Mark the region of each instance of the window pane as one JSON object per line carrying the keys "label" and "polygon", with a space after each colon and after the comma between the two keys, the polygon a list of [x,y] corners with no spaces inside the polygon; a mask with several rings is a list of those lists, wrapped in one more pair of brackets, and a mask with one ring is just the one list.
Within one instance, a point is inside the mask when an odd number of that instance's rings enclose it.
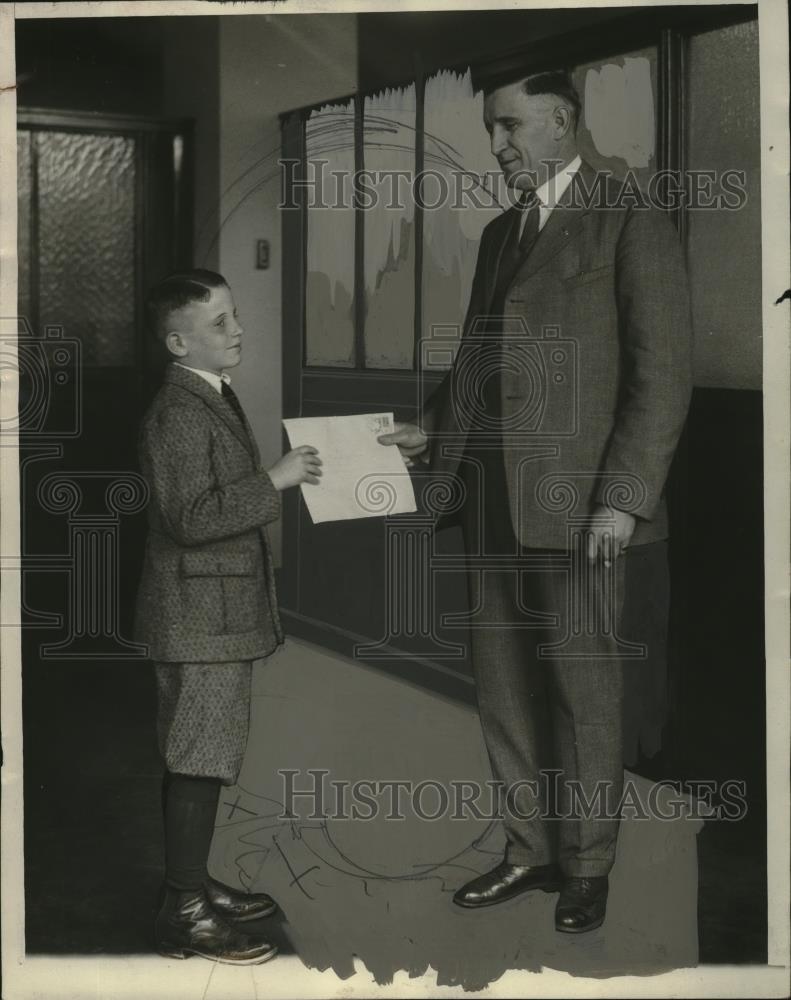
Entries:
{"label": "window pane", "polygon": [[308,177],[315,175],[321,182],[315,198],[309,199],[307,243],[306,315],[306,365],[318,366],[354,367],[354,287],[355,225],[350,183],[354,172],[354,111],[353,102],[343,105],[328,105],[311,114],[306,125],[306,146]]}
{"label": "window pane", "polygon": [[715,193],[723,188],[723,171],[744,171],[746,201],[740,202],[738,210],[699,208],[687,211],[688,252],[695,340],[695,375],[696,385],[760,389],[762,368],[761,321],[760,119],[758,33],[756,20],[695,36],[690,40],[688,128],[687,133],[688,169],[716,171]]}
{"label": "window pane", "polygon": [[[414,207],[411,185],[415,167],[416,89],[414,85],[404,89],[389,90],[365,99],[363,113],[364,141],[364,169],[370,172],[376,196],[371,206],[364,209],[365,286],[365,364],[371,368],[408,369],[413,368],[414,350]],[[394,170],[404,172],[409,180],[399,182]]]}
{"label": "window pane", "polygon": [[583,105],[583,111],[577,134],[580,155],[596,169],[609,169],[617,177],[623,179],[630,169],[641,189],[645,187],[651,174],[656,170],[656,126],[657,52],[655,46],[605,60],[581,65],[574,70],[573,78]]}
{"label": "window pane", "polygon": [[17,240],[18,272],[18,315],[32,325],[30,287],[30,222],[31,200],[31,132],[21,129],[17,134],[17,183],[18,205]]}
{"label": "window pane", "polygon": [[133,365],[135,360],[135,140],[129,137],[49,132],[39,134],[39,247],[41,323],[63,326],[66,335],[82,339],[84,364],[89,365]]}
{"label": "window pane", "polygon": [[[489,139],[483,123],[483,94],[473,94],[469,71],[464,75],[442,71],[426,81],[424,106],[425,138],[424,169],[437,178],[426,181],[424,200],[428,207],[439,201],[437,208],[426,207],[424,214],[422,333],[425,342],[434,332],[449,349],[454,339],[448,332],[463,324],[471,288],[480,237],[485,225],[502,211],[496,198],[502,195],[497,161],[491,154]],[[451,357],[444,349],[436,352],[424,351],[424,367],[449,367]]]}

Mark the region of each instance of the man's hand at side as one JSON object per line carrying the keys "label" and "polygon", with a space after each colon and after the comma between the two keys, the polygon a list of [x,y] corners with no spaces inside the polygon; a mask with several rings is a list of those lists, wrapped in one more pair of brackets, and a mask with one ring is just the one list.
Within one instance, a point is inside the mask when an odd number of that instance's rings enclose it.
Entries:
{"label": "man's hand at side", "polygon": [[597,505],[592,515],[587,537],[587,552],[589,560],[594,561],[600,556],[603,560],[605,567],[609,567],[614,559],[623,554],[628,547],[635,528],[636,518],[632,514],[602,505]]}
{"label": "man's hand at side", "polygon": [[379,435],[377,439],[382,445],[397,445],[408,466],[413,458],[424,456],[428,449],[428,438],[418,426],[413,424],[395,422],[394,431],[390,433]]}

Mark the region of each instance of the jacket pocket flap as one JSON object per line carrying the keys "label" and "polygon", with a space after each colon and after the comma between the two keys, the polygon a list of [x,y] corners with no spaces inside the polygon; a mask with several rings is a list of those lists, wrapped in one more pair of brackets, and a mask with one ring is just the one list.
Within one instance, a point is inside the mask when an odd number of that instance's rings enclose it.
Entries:
{"label": "jacket pocket flap", "polygon": [[255,574],[255,560],[251,553],[224,554],[204,552],[185,552],[181,558],[181,575],[186,577],[203,576],[247,576]]}

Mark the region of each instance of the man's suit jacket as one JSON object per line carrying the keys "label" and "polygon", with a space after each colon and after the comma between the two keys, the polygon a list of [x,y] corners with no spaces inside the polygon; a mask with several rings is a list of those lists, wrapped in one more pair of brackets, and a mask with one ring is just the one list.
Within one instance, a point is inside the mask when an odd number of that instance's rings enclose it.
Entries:
{"label": "man's suit jacket", "polygon": [[273,566],[264,525],[277,519],[281,509],[280,494],[263,468],[249,425],[241,423],[230,404],[198,374],[170,364],[163,385],[144,418],[140,438],[140,466],[150,488],[149,531],[136,611],[136,640],[148,645],[151,659],[168,662],[220,662],[253,660],[269,654],[283,639],[277,605]]}
{"label": "man's suit jacket", "polygon": [[[632,545],[666,538],[667,519],[663,488],[688,407],[691,391],[691,322],[684,256],[674,227],[659,210],[618,201],[620,186],[609,180],[587,205],[584,191],[596,191],[596,173],[584,162],[516,273],[505,295],[503,351],[495,365],[499,373],[503,455],[510,514],[516,535],[525,547],[566,548],[569,518],[587,514],[598,501],[629,511],[638,517]],[[482,236],[464,330],[454,365],[424,409],[420,420],[430,439],[432,470],[455,474],[466,443],[480,437],[469,433],[474,421],[474,383],[486,362],[487,339],[478,337],[479,318],[489,314],[503,250],[518,209],[512,209],[489,223]]]}

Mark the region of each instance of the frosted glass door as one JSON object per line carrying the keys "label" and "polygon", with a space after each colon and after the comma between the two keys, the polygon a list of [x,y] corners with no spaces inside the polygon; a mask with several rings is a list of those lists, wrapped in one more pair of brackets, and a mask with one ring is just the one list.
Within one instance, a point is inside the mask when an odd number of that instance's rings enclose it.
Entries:
{"label": "frosted glass door", "polygon": [[62,132],[41,132],[33,135],[37,146],[38,176],[38,273],[41,329],[49,325],[62,327],[66,336],[81,340],[83,364],[90,366],[130,367],[135,361],[135,138]]}

